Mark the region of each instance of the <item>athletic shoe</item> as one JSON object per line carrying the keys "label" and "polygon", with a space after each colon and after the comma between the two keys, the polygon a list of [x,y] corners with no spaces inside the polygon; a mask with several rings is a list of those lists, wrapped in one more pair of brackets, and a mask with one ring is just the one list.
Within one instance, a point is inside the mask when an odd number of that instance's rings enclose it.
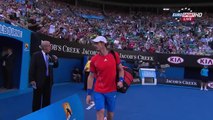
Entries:
{"label": "athletic shoe", "polygon": [[208,89],[206,88],[203,90],[208,91]]}

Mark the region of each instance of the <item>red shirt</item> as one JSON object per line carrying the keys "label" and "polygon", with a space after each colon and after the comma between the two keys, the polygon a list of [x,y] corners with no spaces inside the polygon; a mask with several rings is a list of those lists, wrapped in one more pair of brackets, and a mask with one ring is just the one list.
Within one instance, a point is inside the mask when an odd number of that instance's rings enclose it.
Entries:
{"label": "red shirt", "polygon": [[114,56],[110,53],[104,56],[99,54],[97,54],[91,58],[90,69],[90,71],[94,73],[96,80],[94,88],[94,91],[102,93],[106,93],[116,91],[116,65],[120,64],[120,58],[117,52],[115,52],[116,57],[116,61],[115,62]]}

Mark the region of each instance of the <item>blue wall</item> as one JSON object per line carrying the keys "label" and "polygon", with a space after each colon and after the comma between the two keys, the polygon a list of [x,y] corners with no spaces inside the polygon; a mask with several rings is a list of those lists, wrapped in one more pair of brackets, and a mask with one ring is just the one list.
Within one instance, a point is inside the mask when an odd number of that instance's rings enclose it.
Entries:
{"label": "blue wall", "polygon": [[184,68],[182,67],[169,67],[171,68],[166,68],[166,75],[168,79],[180,79],[180,80],[184,79]]}
{"label": "blue wall", "polygon": [[72,70],[76,67],[78,67],[81,71],[83,67],[83,59],[71,59],[63,58],[59,58],[59,67],[55,69],[54,70],[54,83],[70,82],[72,80],[71,77],[72,79],[71,73],[72,75]]}

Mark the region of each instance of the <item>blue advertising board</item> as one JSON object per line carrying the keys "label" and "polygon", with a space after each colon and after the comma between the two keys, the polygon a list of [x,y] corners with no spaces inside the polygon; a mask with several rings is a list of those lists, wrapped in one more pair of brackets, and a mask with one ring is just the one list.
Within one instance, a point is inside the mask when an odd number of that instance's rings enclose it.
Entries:
{"label": "blue advertising board", "polygon": [[84,113],[83,106],[79,97],[77,94],[75,94],[71,96],[61,100],[42,109],[27,115],[23,117],[18,119],[19,120],[84,120]]}
{"label": "blue advertising board", "polygon": [[[26,89],[28,86],[28,72],[29,66],[30,50],[30,46],[31,32],[30,30],[22,28],[22,27],[15,26],[2,22],[0,22],[0,36],[12,38],[14,39],[22,42],[22,46],[21,67],[20,74],[21,74],[19,79],[20,79],[19,89]],[[11,44],[13,44],[12,42]]]}

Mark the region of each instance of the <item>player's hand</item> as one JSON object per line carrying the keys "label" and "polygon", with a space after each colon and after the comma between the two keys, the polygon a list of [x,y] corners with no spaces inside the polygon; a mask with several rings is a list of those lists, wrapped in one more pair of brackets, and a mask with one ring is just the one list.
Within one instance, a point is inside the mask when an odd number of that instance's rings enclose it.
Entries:
{"label": "player's hand", "polygon": [[123,82],[119,81],[118,83],[117,81],[117,87],[122,88],[123,86]]}
{"label": "player's hand", "polygon": [[86,102],[89,106],[91,103],[91,95],[87,95],[86,98]]}

